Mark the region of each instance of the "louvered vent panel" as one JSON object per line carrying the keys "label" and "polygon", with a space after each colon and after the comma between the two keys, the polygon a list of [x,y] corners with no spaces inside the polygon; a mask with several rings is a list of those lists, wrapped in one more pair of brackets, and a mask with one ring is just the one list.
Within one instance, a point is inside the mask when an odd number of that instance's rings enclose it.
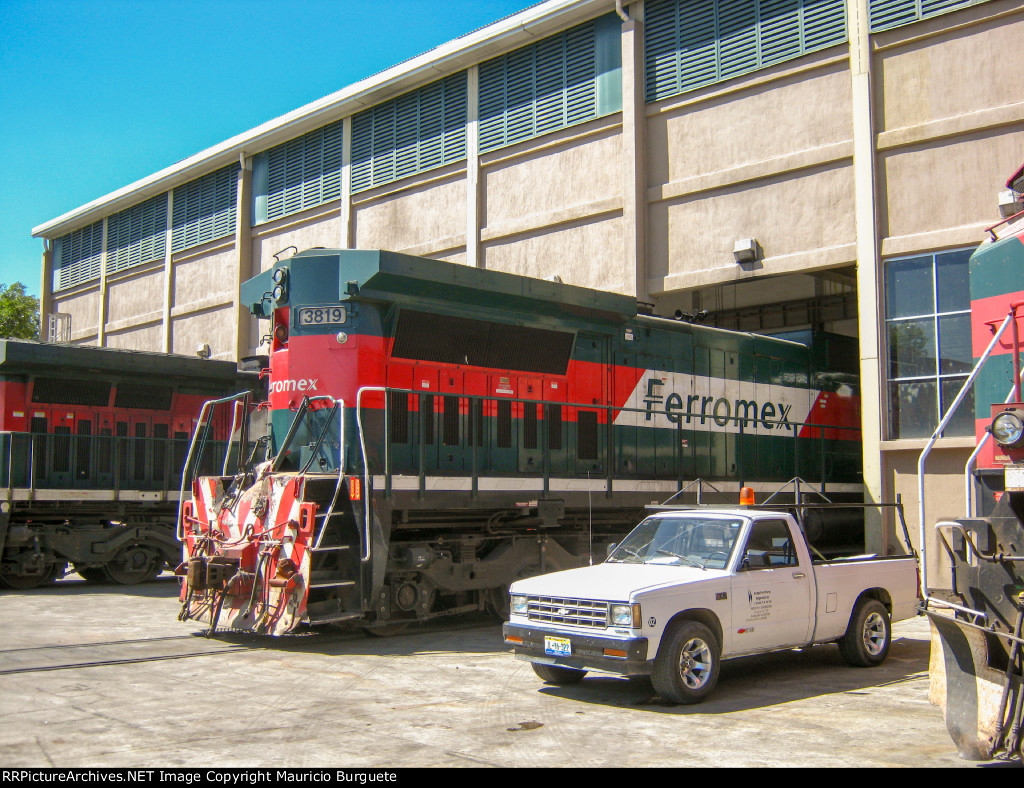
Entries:
{"label": "louvered vent panel", "polygon": [[[480,121],[479,150],[483,152],[510,145],[568,126],[591,120],[599,115],[598,86],[598,53],[599,43],[596,22],[590,22],[480,64]],[[617,37],[613,44],[606,43],[606,47],[619,45]]]}
{"label": "louvered vent panel", "polygon": [[66,378],[37,377],[34,382],[31,400],[33,403],[77,405],[97,407],[106,407],[109,403],[111,383],[93,380],[77,380]]}
{"label": "louvered vent panel", "polygon": [[305,210],[340,197],[342,150],[342,122],[338,121],[267,151],[267,221]]}
{"label": "louvered vent panel", "polygon": [[106,273],[111,274],[164,257],[166,244],[167,194],[161,194],[145,202],[108,217]]}
{"label": "louvered vent panel", "polygon": [[466,158],[467,83],[465,71],[357,114],[353,119],[352,164],[352,188],[355,192],[433,169]]}
{"label": "louvered vent panel", "polygon": [[983,3],[989,0],[869,0],[869,24],[872,32],[878,32]]}
{"label": "louvered vent panel", "polygon": [[496,369],[524,371],[548,374],[565,374],[574,342],[573,333],[523,326],[516,326],[453,316],[437,315],[404,310],[398,320],[392,353],[394,357],[440,363],[458,364]]}
{"label": "louvered vent panel", "polygon": [[202,244],[234,233],[236,220],[237,174],[240,166],[236,163],[174,189],[172,247],[175,252]]}
{"label": "louvered vent panel", "polygon": [[645,44],[646,50],[645,76],[647,101],[658,101],[846,41],[845,0],[649,0],[646,6]]}
{"label": "louvered vent panel", "polygon": [[173,390],[166,386],[160,386],[132,383],[119,383],[116,389],[114,406],[118,408],[126,408],[156,410],[170,410],[172,404]]}
{"label": "louvered vent panel", "polygon": [[55,243],[54,278],[53,291],[67,289],[99,278],[102,256],[102,242],[103,222],[99,221],[61,237]]}

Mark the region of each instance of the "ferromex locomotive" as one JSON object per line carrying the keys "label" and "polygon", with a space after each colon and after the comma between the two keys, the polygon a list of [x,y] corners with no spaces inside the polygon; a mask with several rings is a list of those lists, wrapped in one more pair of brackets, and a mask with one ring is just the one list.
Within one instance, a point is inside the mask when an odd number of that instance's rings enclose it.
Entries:
{"label": "ferromex locomotive", "polygon": [[[240,428],[219,475],[195,478],[181,511],[180,534],[186,544],[181,617],[263,633],[283,634],[304,623],[348,621],[381,634],[411,622],[487,608],[504,617],[509,583],[518,578],[587,563],[641,519],[644,506],[677,493],[733,501],[740,486],[773,487],[799,476],[840,497],[861,492],[856,340],[806,332],[798,341],[727,331],[639,313],[636,298],[389,252],[316,250],[299,253],[242,285],[242,301],[256,318],[268,319],[269,370],[268,436],[247,442]],[[242,398],[218,405],[241,410]],[[199,432],[192,451],[204,446]]]}

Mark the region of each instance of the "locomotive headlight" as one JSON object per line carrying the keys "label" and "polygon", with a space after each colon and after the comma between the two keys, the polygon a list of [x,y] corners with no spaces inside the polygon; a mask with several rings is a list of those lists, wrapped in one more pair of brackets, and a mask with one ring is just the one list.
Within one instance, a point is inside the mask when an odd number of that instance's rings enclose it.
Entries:
{"label": "locomotive headlight", "polygon": [[527,615],[527,597],[524,595],[511,595],[510,600],[510,608],[512,614],[521,615]]}
{"label": "locomotive headlight", "polygon": [[639,604],[614,604],[610,606],[610,623],[615,626],[638,628],[641,626],[642,620]]}
{"label": "locomotive headlight", "polygon": [[1017,447],[1024,443],[1024,421],[1016,411],[1003,411],[995,416],[989,428],[997,443],[1005,447]]}
{"label": "locomotive headlight", "polygon": [[276,284],[283,284],[287,276],[287,269],[283,268],[278,268],[273,271],[272,277],[272,281]]}
{"label": "locomotive headlight", "polygon": [[271,294],[273,299],[277,302],[281,302],[285,300],[286,292],[286,287],[282,284],[277,284],[273,289]]}

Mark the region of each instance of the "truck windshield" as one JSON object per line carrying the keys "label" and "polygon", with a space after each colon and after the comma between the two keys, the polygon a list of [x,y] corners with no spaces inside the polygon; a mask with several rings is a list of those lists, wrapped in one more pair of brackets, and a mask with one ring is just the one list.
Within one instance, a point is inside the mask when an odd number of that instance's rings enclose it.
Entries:
{"label": "truck windshield", "polygon": [[674,517],[654,517],[644,520],[632,531],[624,539],[608,557],[607,562],[685,565],[718,569],[725,569],[743,523],[742,519],[714,518],[695,516]]}

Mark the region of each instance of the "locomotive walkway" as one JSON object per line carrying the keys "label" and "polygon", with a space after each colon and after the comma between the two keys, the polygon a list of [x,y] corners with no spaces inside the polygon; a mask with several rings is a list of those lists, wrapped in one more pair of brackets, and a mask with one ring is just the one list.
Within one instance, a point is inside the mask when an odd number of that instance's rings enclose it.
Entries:
{"label": "locomotive walkway", "polygon": [[329,629],[269,641],[233,634],[202,638],[200,625],[177,622],[177,583],[166,575],[156,582],[134,587],[95,586],[70,578],[46,589],[0,593],[0,618],[6,627],[0,649],[0,762],[5,767],[618,767],[973,767],[958,757],[937,708],[928,704],[928,624],[921,618],[895,624],[891,657],[878,669],[846,668],[834,645],[725,662],[716,695],[696,707],[664,706],[647,682],[592,675],[575,687],[545,687],[526,663],[515,661],[501,639],[500,626],[483,617],[451,618],[386,639]]}

